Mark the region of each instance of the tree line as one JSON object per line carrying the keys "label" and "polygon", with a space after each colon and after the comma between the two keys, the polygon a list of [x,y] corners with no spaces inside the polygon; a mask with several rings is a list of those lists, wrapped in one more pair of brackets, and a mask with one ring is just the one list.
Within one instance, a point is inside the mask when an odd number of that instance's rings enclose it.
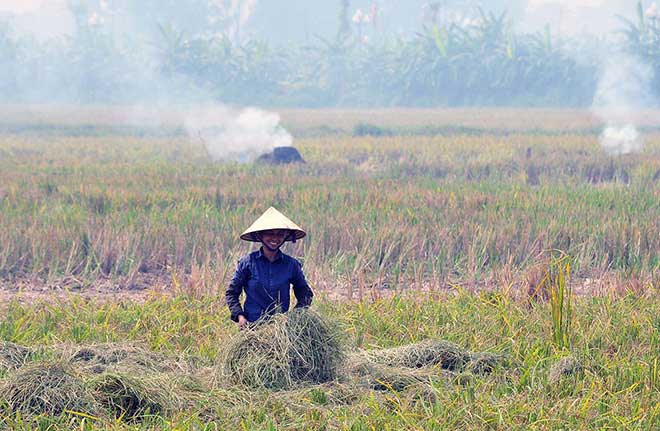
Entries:
{"label": "tree line", "polygon": [[275,46],[263,40],[233,38],[221,29],[215,32],[180,29],[171,23],[161,21],[147,31],[123,31],[86,18],[89,11],[80,9],[74,34],[45,41],[16,35],[9,22],[0,23],[0,97],[6,103],[41,102],[118,103],[166,101],[215,101],[244,105],[323,107],[340,106],[588,106],[592,102],[599,78],[604,46],[609,55],[628,54],[651,66],[654,73],[649,92],[660,96],[660,16],[649,16],[640,6],[636,22],[623,20],[618,38],[559,38],[548,29],[533,33],[516,33],[506,15],[481,11],[478,19],[423,26],[413,37],[381,37],[369,40],[354,31],[347,31],[345,19],[334,39],[317,38],[314,43]]}

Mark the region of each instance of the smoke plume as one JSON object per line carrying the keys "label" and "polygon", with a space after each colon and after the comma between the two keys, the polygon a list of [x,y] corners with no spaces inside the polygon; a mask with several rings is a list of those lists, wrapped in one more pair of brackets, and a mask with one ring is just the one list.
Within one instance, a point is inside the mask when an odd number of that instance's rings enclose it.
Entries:
{"label": "smoke plume", "polygon": [[213,161],[232,160],[243,162],[251,161],[260,155],[272,151],[275,147],[292,146],[292,137],[280,124],[280,118],[278,114],[264,111],[254,108],[248,108],[238,111],[222,106],[208,106],[189,114],[185,120],[185,127],[190,138],[194,140],[201,140]]}
{"label": "smoke plume", "polygon": [[598,35],[602,37],[601,46],[595,59],[601,66],[600,75],[591,108],[593,115],[603,123],[604,127],[599,139],[602,148],[610,155],[620,155],[641,151],[643,147],[643,139],[635,124],[640,110],[652,104],[650,88],[653,72],[650,66],[637,58],[619,51],[615,51],[609,47],[620,45],[620,41],[616,40],[618,31],[622,25],[622,18],[636,20],[635,16],[637,1],[623,0],[527,0],[525,21],[530,25],[548,24],[555,34],[574,37],[586,34]]}
{"label": "smoke plume", "polygon": [[602,35],[616,31],[620,28],[620,17],[632,18],[635,11],[634,7],[636,2],[629,0],[528,0],[525,9],[525,17],[522,21],[521,27],[528,30],[539,29],[548,24],[554,33],[563,36],[574,36],[584,34]]}
{"label": "smoke plume", "polygon": [[614,55],[605,62],[603,72],[597,88],[592,108],[594,115],[604,123],[605,127],[599,138],[599,142],[605,151],[611,155],[620,155],[640,151],[643,147],[643,140],[635,124],[638,111],[650,104],[650,84],[653,74],[651,67],[630,55],[619,54]]}
{"label": "smoke plume", "polygon": [[69,35],[73,32],[74,26],[74,16],[68,8],[65,0],[30,0],[10,1],[0,0],[0,18],[10,16],[13,30],[20,35],[35,38],[36,40],[43,41],[64,35]]}
{"label": "smoke plume", "polygon": [[44,104],[73,100],[95,103],[94,95],[119,76],[123,77],[115,91],[122,94],[119,103],[129,100],[136,105],[122,108],[125,123],[140,125],[165,125],[183,122],[190,139],[204,144],[209,155],[214,161],[227,160],[250,161],[275,147],[292,145],[292,137],[280,124],[279,115],[254,108],[234,109],[213,98],[191,78],[175,72],[162,73],[170,68],[163,53],[194,42],[195,37],[241,38],[241,31],[255,11],[258,0],[195,0],[196,8],[169,2],[156,8],[157,2],[118,0],[23,0],[9,3],[0,2],[0,18],[8,17],[13,29],[22,37],[69,41],[78,63],[73,64],[69,59],[62,59],[62,64],[48,66],[68,68],[71,76],[80,75],[80,79],[71,81],[71,85],[56,85],[44,80],[32,80],[20,91],[32,102]]}

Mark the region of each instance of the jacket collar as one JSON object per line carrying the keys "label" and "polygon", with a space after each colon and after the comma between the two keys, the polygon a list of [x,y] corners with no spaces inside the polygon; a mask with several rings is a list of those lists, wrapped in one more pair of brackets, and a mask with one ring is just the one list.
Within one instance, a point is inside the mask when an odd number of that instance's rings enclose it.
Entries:
{"label": "jacket collar", "polygon": [[[256,257],[259,258],[263,258],[267,260],[268,260],[264,254],[263,253],[263,246],[257,250],[257,254]],[[274,262],[279,260],[282,259],[283,253],[278,249]]]}

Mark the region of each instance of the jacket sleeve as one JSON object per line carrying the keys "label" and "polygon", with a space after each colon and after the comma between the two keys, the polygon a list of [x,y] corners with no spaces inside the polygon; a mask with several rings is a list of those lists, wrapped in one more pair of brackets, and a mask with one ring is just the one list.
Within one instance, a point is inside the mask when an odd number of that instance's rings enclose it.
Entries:
{"label": "jacket sleeve", "polygon": [[302,270],[302,266],[300,262],[296,260],[293,265],[293,270],[292,285],[297,301],[295,308],[308,307],[312,304],[313,293],[306,280]]}
{"label": "jacket sleeve", "polygon": [[239,298],[247,283],[249,276],[249,259],[242,259],[237,263],[237,268],[225,292],[225,299],[231,315],[231,320],[237,322],[239,315],[246,315],[241,305]]}

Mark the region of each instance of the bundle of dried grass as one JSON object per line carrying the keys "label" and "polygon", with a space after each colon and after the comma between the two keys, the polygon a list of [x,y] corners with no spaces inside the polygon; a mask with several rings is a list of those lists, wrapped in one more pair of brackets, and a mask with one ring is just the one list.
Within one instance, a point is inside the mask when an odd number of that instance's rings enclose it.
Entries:
{"label": "bundle of dried grass", "polygon": [[240,333],[229,343],[223,362],[223,371],[233,383],[253,387],[259,387],[277,390],[289,389],[299,382],[322,383],[334,379],[337,375],[337,369],[343,360],[344,356],[336,326],[324,319],[319,314],[307,309],[296,309],[286,314],[276,315],[268,321],[256,325],[250,329]]}
{"label": "bundle of dried grass", "polygon": [[97,405],[91,393],[83,381],[74,372],[68,363],[60,362],[42,362],[25,366],[9,376],[0,387],[0,391],[11,410],[25,414],[36,414],[59,415],[68,411],[94,414],[97,410]]}
{"label": "bundle of dried grass", "polygon": [[176,370],[176,364],[165,357],[143,347],[130,343],[105,343],[85,346],[76,346],[64,345],[58,346],[62,358],[94,374],[99,374],[109,371],[117,371],[125,369],[140,369],[147,372],[166,372]]}
{"label": "bundle of dried grass", "polygon": [[26,347],[10,342],[0,342],[0,372],[3,372],[17,369],[23,366],[28,360],[33,351]]}
{"label": "bundle of dried grass", "polygon": [[232,383],[254,388],[287,389],[293,385],[293,381],[289,366],[289,351],[290,345],[283,320],[277,315],[271,322],[261,324],[241,332],[229,342],[224,360],[224,372],[230,379]]}
{"label": "bundle of dried grass", "polygon": [[333,380],[337,377],[337,371],[344,359],[344,354],[340,337],[340,332],[334,324],[323,318],[318,313],[305,309],[296,309],[289,313],[285,321],[285,329],[291,348],[289,348],[289,365],[292,378],[296,381],[319,383],[327,382]]}
{"label": "bundle of dried grass", "polygon": [[420,342],[399,347],[387,349],[383,349],[367,351],[366,353],[369,360],[375,363],[392,367],[403,368],[422,368],[426,367],[439,366],[444,369],[453,370],[462,369],[470,360],[470,353],[451,342],[445,341],[425,340]]}
{"label": "bundle of dried grass", "polygon": [[380,364],[356,355],[349,360],[350,365],[347,367],[348,379],[356,379],[360,386],[380,391],[387,390],[401,391],[411,386],[428,383],[433,379],[437,377],[437,373],[433,369],[398,367]]}
{"label": "bundle of dried grass", "polygon": [[505,355],[485,352],[477,352],[469,355],[469,361],[466,367],[469,372],[480,375],[491,374],[497,367],[505,363]]}
{"label": "bundle of dried grass", "polygon": [[168,412],[173,410],[177,404],[174,391],[168,390],[167,382],[162,378],[153,376],[139,377],[135,374],[104,373],[90,382],[95,396],[103,408],[110,411],[117,418],[128,421],[137,421],[146,414],[159,414]]}
{"label": "bundle of dried grass", "polygon": [[315,385],[303,387],[288,391],[283,391],[270,395],[276,399],[283,400],[287,406],[293,407],[297,407],[304,411],[309,408],[310,404],[325,406],[330,406],[349,405],[360,397],[361,393],[361,388],[351,383],[335,381]]}

